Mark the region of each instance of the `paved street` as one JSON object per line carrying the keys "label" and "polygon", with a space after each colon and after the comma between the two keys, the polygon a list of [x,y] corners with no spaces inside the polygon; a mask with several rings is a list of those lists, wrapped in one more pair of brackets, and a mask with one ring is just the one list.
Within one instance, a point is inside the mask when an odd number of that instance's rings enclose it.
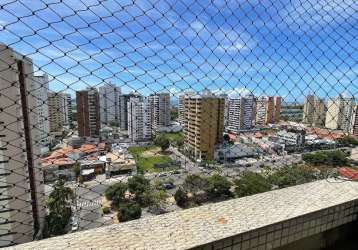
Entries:
{"label": "paved street", "polygon": [[197,174],[201,173],[201,171],[197,165],[197,164],[193,162],[187,157],[183,154],[176,148],[174,147],[170,147],[169,149],[173,154],[172,158],[175,160],[179,160],[181,163],[183,168],[192,174]]}

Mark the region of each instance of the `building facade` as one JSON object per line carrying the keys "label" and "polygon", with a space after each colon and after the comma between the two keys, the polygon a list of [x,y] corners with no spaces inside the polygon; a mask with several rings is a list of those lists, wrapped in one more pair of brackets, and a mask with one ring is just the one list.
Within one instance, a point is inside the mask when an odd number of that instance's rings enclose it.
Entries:
{"label": "building facade", "polygon": [[185,96],[183,100],[184,109],[183,110],[183,121],[184,143],[188,154],[192,156],[196,160],[210,160],[214,159],[215,146],[222,141],[224,128],[224,113],[225,99],[211,95],[197,95],[193,96]]}
{"label": "building facade", "polygon": [[325,122],[326,114],[326,109],[325,105],[324,100],[321,99],[313,95],[307,95],[305,99],[304,105],[303,116],[303,122],[308,125],[316,127],[320,127],[324,126]]}
{"label": "building facade", "polygon": [[72,103],[72,99],[71,95],[67,93],[68,94],[65,94],[67,101],[67,116],[68,124],[71,128],[73,124],[73,118],[72,105],[73,107]]}
{"label": "building facade", "polygon": [[69,126],[71,121],[72,121],[72,117],[70,116],[70,112],[72,113],[71,107],[69,107],[68,96],[68,94],[64,93],[57,92],[57,93],[53,92],[49,92],[48,95],[48,102],[49,122],[50,132],[53,134],[62,134],[62,132],[65,128]]}
{"label": "building facade", "polygon": [[352,120],[354,111],[355,104],[355,100],[353,96],[347,96],[343,94],[340,94],[336,99],[332,99],[328,101],[327,107],[327,111],[325,123],[326,128],[333,129],[338,129],[343,130],[343,131],[348,133],[351,129]]}
{"label": "building facade", "polygon": [[101,123],[103,124],[107,124],[107,125],[113,122],[119,124],[119,97],[121,93],[121,92],[120,88],[110,83],[105,83],[103,86],[99,87],[100,111],[100,115]]}
{"label": "building facade", "polygon": [[119,126],[122,131],[124,130],[127,131],[128,129],[128,103],[131,97],[134,97],[139,96],[133,93],[132,93],[128,94],[123,94],[119,95],[119,103],[118,101],[119,107]]}
{"label": "building facade", "polygon": [[98,137],[100,132],[100,114],[99,99],[99,95],[98,91],[94,88],[89,88],[89,89],[76,92],[77,108],[77,113],[78,133],[80,137]]}
{"label": "building facade", "polygon": [[226,110],[227,108],[226,115],[226,130],[234,133],[238,133],[242,130],[250,130],[253,126],[253,121],[255,97],[252,95],[243,96],[238,98],[228,98],[226,101]]}
{"label": "building facade", "polygon": [[37,83],[34,83],[33,72],[33,65],[31,59],[22,56],[6,46],[0,45],[0,105],[1,109],[0,114],[0,177],[1,181],[0,204],[0,246],[7,246],[32,241],[35,237],[42,229],[45,213],[45,198],[43,180],[43,175],[40,166],[41,136],[40,130],[33,128],[39,125],[39,119],[37,110],[38,98],[35,98],[36,88]]}
{"label": "building facade", "polygon": [[131,97],[127,103],[128,119],[127,117],[128,123],[128,133],[129,139],[133,142],[143,141],[147,140],[151,138],[151,130],[150,117],[148,101],[140,96],[135,97]]}
{"label": "building facade", "polygon": [[35,107],[38,119],[38,122],[36,128],[39,134],[39,140],[41,141],[42,149],[47,151],[50,143],[51,142],[50,137],[49,113],[48,98],[48,90],[49,88],[48,77],[46,74],[42,76],[34,76],[33,81],[34,91],[33,96],[36,101],[36,107]]}
{"label": "building facade", "polygon": [[149,111],[151,128],[153,136],[156,133],[158,129],[162,127],[166,127],[170,125],[170,94],[168,93],[158,93],[154,94],[151,94],[148,98]]}
{"label": "building facade", "polygon": [[350,133],[353,134],[353,135],[358,137],[358,105],[355,105],[353,114],[352,115],[352,120],[351,118],[352,123],[351,124]]}

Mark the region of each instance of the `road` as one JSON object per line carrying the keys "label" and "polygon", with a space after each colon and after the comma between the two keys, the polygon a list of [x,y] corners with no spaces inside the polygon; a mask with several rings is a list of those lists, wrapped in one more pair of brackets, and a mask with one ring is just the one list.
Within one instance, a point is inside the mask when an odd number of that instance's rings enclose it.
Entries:
{"label": "road", "polygon": [[170,147],[169,149],[173,154],[172,159],[180,161],[182,165],[182,167],[190,173],[193,174],[199,174],[202,172],[196,163],[192,162],[190,159],[180,152],[177,148],[173,147]]}

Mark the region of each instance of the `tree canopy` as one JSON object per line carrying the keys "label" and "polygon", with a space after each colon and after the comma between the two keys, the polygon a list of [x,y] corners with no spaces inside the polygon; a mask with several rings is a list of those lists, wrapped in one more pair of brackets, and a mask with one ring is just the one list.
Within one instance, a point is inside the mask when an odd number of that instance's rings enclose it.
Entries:
{"label": "tree canopy", "polygon": [[121,204],[118,210],[118,214],[117,215],[118,219],[120,222],[124,222],[141,218],[142,210],[140,206],[140,205],[134,202],[126,202],[128,203]]}
{"label": "tree canopy", "polygon": [[241,177],[240,179],[235,180],[235,193],[238,197],[242,197],[255,194],[264,192],[272,190],[271,189],[271,185],[265,177],[258,173],[252,172],[244,172]]}
{"label": "tree canopy", "polygon": [[165,135],[161,134],[159,134],[159,136],[158,134],[154,140],[154,143],[155,145],[160,147],[162,151],[164,151],[168,149],[170,145],[170,141],[169,140]]}

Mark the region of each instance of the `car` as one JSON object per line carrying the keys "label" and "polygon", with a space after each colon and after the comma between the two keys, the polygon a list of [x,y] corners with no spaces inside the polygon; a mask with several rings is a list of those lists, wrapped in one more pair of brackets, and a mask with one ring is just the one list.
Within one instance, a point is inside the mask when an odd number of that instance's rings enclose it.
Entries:
{"label": "car", "polygon": [[164,189],[168,190],[171,189],[172,189],[176,186],[172,183],[163,183],[162,185]]}

